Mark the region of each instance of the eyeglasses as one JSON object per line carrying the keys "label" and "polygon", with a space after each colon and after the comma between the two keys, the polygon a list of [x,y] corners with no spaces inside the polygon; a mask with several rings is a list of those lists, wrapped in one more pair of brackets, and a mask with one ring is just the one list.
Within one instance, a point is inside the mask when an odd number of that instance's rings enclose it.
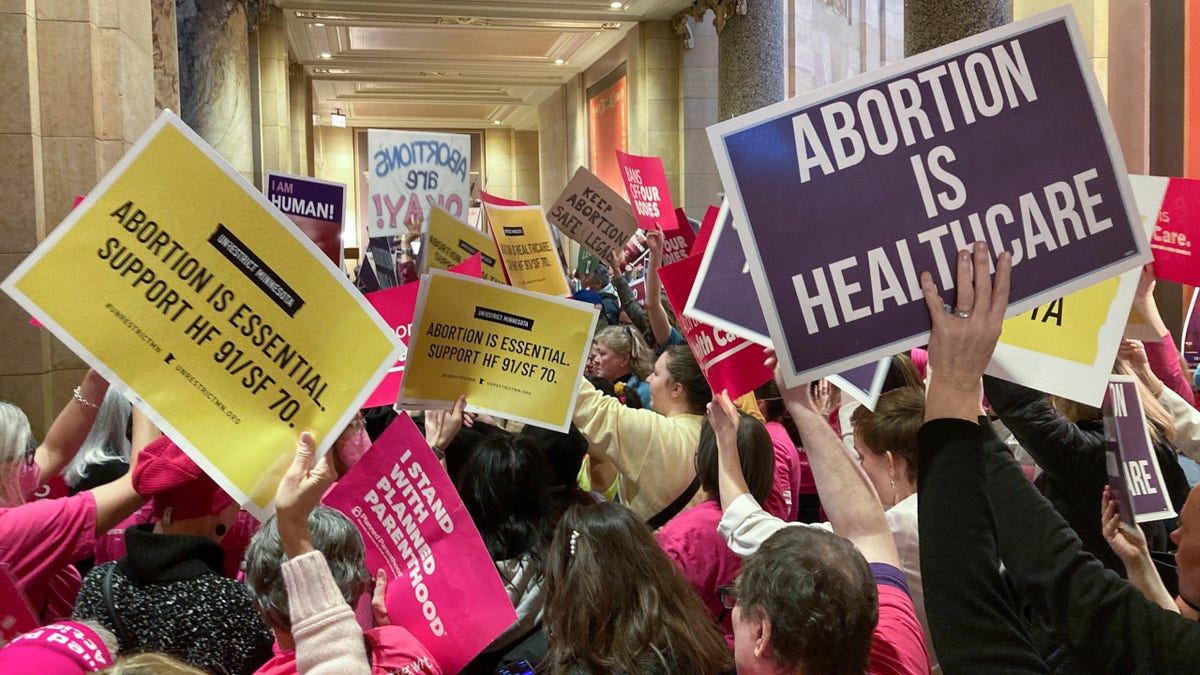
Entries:
{"label": "eyeglasses", "polygon": [[721,585],[717,589],[723,608],[727,610],[732,610],[735,606],[737,602],[737,597],[734,585]]}

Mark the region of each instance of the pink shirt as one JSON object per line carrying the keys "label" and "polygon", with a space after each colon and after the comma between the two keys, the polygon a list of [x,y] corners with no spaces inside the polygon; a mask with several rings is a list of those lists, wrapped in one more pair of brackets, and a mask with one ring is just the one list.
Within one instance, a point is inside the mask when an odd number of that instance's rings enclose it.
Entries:
{"label": "pink shirt", "polygon": [[[714,620],[724,612],[717,590],[719,586],[732,584],[740,569],[741,559],[731,551],[716,529],[722,515],[720,504],[714,500],[709,500],[684,511],[667,523],[657,534],[658,543],[681,571],[709,610]],[[733,645],[731,617],[727,612],[719,627],[729,644]]]}
{"label": "pink shirt", "polygon": [[798,514],[798,496],[801,492],[801,484],[804,473],[799,453],[783,425],[777,422],[768,422],[765,426],[772,440],[775,459],[775,471],[772,489],[762,505],[765,511],[787,522],[796,521]]}
{"label": "pink shirt", "polygon": [[891,585],[880,583],[878,587],[879,618],[873,637],[868,671],[869,675],[904,675],[929,674],[930,668],[922,627],[916,617],[911,599],[905,591]]}
{"label": "pink shirt", "polygon": [[7,567],[42,623],[70,617],[82,579],[71,563],[90,555],[95,548],[96,504],[91,492],[83,492],[67,498],[38,500],[15,507],[0,509],[0,563]]}

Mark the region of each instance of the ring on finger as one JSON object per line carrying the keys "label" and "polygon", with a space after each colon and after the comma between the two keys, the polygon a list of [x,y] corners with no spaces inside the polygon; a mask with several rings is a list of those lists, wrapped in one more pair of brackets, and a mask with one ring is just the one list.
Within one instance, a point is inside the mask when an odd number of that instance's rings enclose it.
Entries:
{"label": "ring on finger", "polygon": [[962,310],[956,308],[954,313],[959,317],[965,319],[970,318],[972,314],[971,310]]}

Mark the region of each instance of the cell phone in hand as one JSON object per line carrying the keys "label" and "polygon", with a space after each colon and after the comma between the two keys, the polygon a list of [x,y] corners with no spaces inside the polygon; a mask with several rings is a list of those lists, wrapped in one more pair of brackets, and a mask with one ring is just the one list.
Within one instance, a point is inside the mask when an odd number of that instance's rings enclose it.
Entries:
{"label": "cell phone in hand", "polygon": [[496,671],[497,675],[535,675],[535,672],[530,663],[524,659],[520,661],[500,668]]}

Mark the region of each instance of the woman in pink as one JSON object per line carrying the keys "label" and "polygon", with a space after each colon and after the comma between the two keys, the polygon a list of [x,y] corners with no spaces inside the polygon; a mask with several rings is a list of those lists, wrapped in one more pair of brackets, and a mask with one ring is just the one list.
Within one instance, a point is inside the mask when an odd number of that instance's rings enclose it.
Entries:
{"label": "woman in pink", "polygon": [[799,436],[787,412],[774,381],[762,385],[755,390],[758,408],[765,421],[765,427],[772,441],[775,460],[775,466],[772,490],[762,505],[767,512],[787,522],[797,521],[802,507],[813,520],[819,516],[819,500],[816,495],[816,487],[808,467],[807,458],[798,449]]}
{"label": "woman in pink", "polygon": [[[0,564],[5,565],[42,623],[69,617],[82,579],[71,563],[91,555],[97,538],[132,513],[144,502],[132,488],[129,473],[113,482],[66,498],[26,501],[42,482],[40,478],[55,476],[68,464],[88,434],[108,385],[98,374],[89,371],[82,385],[74,390],[74,398],[59,414],[41,445],[34,444],[28,419],[20,408],[0,401]],[[135,409],[131,466],[136,460],[136,455],[157,432]]]}
{"label": "woman in pink", "polygon": [[[702,428],[696,458],[696,470],[708,500],[681,513],[665,525],[657,534],[658,543],[695,589],[729,644],[733,644],[731,619],[723,608],[719,588],[733,583],[741,567],[741,559],[731,551],[716,529],[722,515],[718,481],[718,461],[715,435],[706,420]],[[743,412],[740,420],[737,443],[741,466],[751,493],[757,500],[765,499],[772,490],[775,462],[772,440],[763,425]]]}

